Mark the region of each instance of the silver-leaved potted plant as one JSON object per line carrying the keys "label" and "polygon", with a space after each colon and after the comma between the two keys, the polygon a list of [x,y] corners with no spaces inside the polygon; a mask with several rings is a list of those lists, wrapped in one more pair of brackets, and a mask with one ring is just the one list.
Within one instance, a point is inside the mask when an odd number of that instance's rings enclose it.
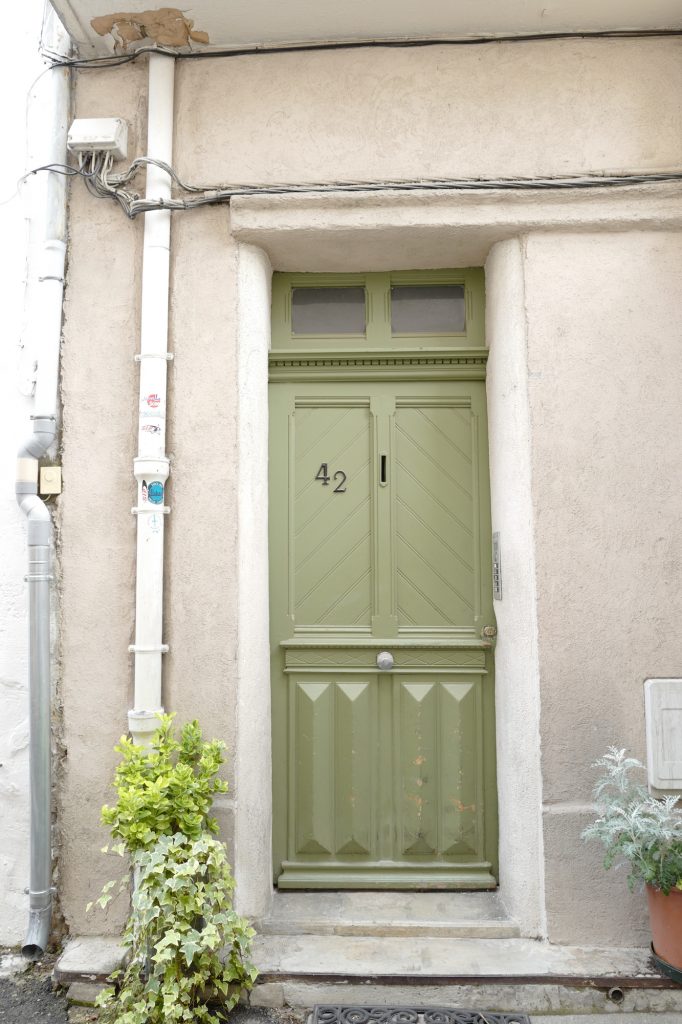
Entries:
{"label": "silver-leaved potted plant", "polygon": [[583,838],[600,840],[605,849],[604,868],[625,865],[629,866],[628,883],[631,889],[640,886],[646,887],[654,952],[664,970],[676,977],[682,972],[682,804],[676,796],[654,797],[646,788],[646,770],[640,761],[627,755],[626,750],[611,747],[594,765],[602,771],[595,788],[594,797],[599,816],[583,833]]}

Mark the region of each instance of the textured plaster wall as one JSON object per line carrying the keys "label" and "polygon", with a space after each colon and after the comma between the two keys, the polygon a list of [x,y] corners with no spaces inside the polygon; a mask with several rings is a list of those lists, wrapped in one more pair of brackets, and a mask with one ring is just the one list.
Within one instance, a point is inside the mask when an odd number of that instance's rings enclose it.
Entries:
{"label": "textured plaster wall", "polygon": [[170,348],[175,355],[169,371],[168,443],[171,471],[168,493],[172,512],[168,518],[164,638],[172,650],[165,658],[164,707],[177,713],[179,723],[198,717],[207,737],[218,737],[227,743],[230,791],[215,805],[223,836],[231,849],[233,832],[235,717],[233,708],[237,655],[237,501],[236,497],[237,451],[236,270],[236,248],[229,235],[229,217],[224,207],[194,211],[199,216],[175,217],[172,228]]}
{"label": "textured plaster wall", "polygon": [[[524,713],[514,700],[518,682],[534,729],[539,714],[541,746],[526,755],[535,801],[543,788],[546,813],[532,835],[538,871],[544,845],[549,935],[558,941],[634,941],[622,877],[603,883],[597,850],[583,849],[577,838],[591,782],[586,766],[611,738],[642,745],[640,678],[653,672],[674,672],[674,506],[655,470],[649,446],[674,428],[676,358],[666,317],[672,318],[671,237],[654,234],[538,235],[490,254],[497,298],[491,350],[496,391],[508,418],[524,417],[523,477],[515,482],[528,514],[506,508],[504,486],[493,497],[496,521],[517,529],[518,592],[532,615],[532,567],[522,549],[534,524],[537,568],[537,651],[532,621],[518,641],[528,662],[515,661],[501,636],[500,663],[507,666],[506,727]],[[546,52],[522,44],[467,50],[380,51],[178,62],[175,167],[189,180],[207,182],[484,174],[496,175],[663,168],[681,162],[678,41],[548,43]],[[63,904],[72,932],[99,932],[119,927],[122,907],[103,920],[84,916],[83,907],[116,868],[97,853],[105,838],[97,820],[116,758],[111,751],[131,702],[135,527],[132,461],[135,451],[141,224],[128,222],[116,206],[89,197],[79,181],[73,188],[63,372],[65,489],[62,501],[64,768],[61,790]],[[170,515],[167,554],[165,704],[183,719],[194,715],[232,747],[229,774],[234,786],[218,810],[229,841],[241,795],[232,758],[249,754],[236,714],[248,711],[248,693],[235,684],[252,648],[240,648],[240,572],[247,554],[236,537],[248,482],[237,480],[239,439],[249,435],[249,419],[239,422],[254,365],[237,358],[237,346],[251,342],[239,319],[239,261],[224,207],[173,215],[171,345],[177,356],[169,374]],[[132,124],[132,156],[143,150],[146,67],[141,64],[78,75],[79,116],[123,116]],[[458,253],[478,252],[482,262],[500,234],[491,208],[461,230],[451,209],[452,247],[440,232],[437,254],[429,256],[429,231],[420,236],[419,266],[458,263]],[[611,458],[622,459],[640,495],[643,479],[655,478],[670,530],[638,532],[640,506],[627,489],[612,488]],[[349,234],[315,230],[315,213],[302,213],[298,250],[301,269],[319,270],[318,243],[327,252],[325,270],[344,260]],[[511,806],[504,811],[517,862],[505,869],[518,894],[534,870]],[[394,243],[382,209],[383,231],[373,251],[376,265],[410,266],[409,230]],[[523,926],[533,935],[544,930],[538,886]],[[508,346],[528,359],[511,392]],[[610,885],[625,909],[614,916],[600,901]],[[371,246],[375,213],[368,206],[362,228]],[[674,443],[660,463],[670,472],[678,453]],[[511,302],[513,338],[507,336],[503,303]],[[580,932],[578,885],[588,880]],[[524,618],[507,604],[505,629]],[[540,698],[533,676],[522,677],[525,663],[540,674]],[[645,606],[632,580],[648,581]],[[355,269],[363,269],[363,246],[355,244]],[[517,283],[524,278],[525,308],[520,310]],[[637,357],[652,352],[645,378]],[[252,708],[245,736],[258,734]],[[519,787],[505,783],[509,797],[519,801]],[[247,870],[248,842],[236,860]],[[566,491],[578,481],[580,502]],[[500,457],[514,462],[512,442]]]}
{"label": "textured plaster wall", "polygon": [[[70,251],[63,362],[65,485],[62,510],[63,586],[64,742],[67,749],[61,792],[63,903],[70,931],[81,934],[118,930],[126,907],[114,905],[106,917],[98,912],[85,916],[84,905],[120,867],[98,853],[107,836],[99,823],[100,806],[114,797],[110,785],[116,760],[112,745],[126,729],[126,711],[132,704],[132,666],[128,648],[133,638],[135,549],[133,458],[136,453],[138,372],[133,357],[138,348],[142,221],[129,222],[113,204],[98,202],[78,187],[72,190]],[[164,635],[172,650],[165,660],[164,704],[182,722],[197,716],[207,736],[221,737],[229,746],[227,776],[235,745],[233,694],[236,659],[236,472],[235,245],[230,241],[228,211],[217,207],[174,219],[172,230],[170,340],[168,452],[171,460]],[[133,128],[131,156],[144,149],[146,70],[142,64],[119,76],[108,73],[79,77],[77,100],[79,116],[125,116]],[[233,845],[233,789],[215,806],[224,838]]]}
{"label": "textured plaster wall", "polygon": [[678,488],[682,446],[679,407],[682,384],[682,322],[678,288],[682,275],[682,234],[641,233],[576,236],[535,235],[525,243],[525,272],[528,325],[528,390],[531,415],[533,504],[536,562],[547,909],[550,940],[560,942],[627,943],[646,942],[644,897],[628,895],[623,874],[604,876],[599,847],[581,845],[575,838],[589,818],[590,794],[595,775],[589,764],[612,743],[644,756],[643,680],[649,676],[682,674],[678,624],[682,615],[681,561],[682,535]]}
{"label": "textured plaster wall", "polygon": [[676,40],[568,41],[537,44],[525,43],[466,48],[444,47],[314,53],[179,62],[178,75],[178,137],[193,140],[178,153],[178,169],[186,180],[206,182],[266,182],[417,177],[552,175],[586,171],[659,169],[678,166],[682,159],[682,137],[679,96],[682,91],[682,41]]}
{"label": "textured plaster wall", "polygon": [[[64,489],[61,506],[61,584],[63,595],[61,627],[63,730],[64,755],[60,791],[61,871],[60,900],[71,933],[86,934],[118,929],[126,913],[121,901],[113,904],[105,920],[99,910],[85,916],[85,904],[97,896],[105,880],[121,875],[120,861],[99,854],[108,837],[99,823],[100,807],[113,798],[114,745],[127,728],[126,712],[131,705],[131,659],[127,649],[133,638],[135,523],[130,511],[136,500],[131,468],[134,453],[137,373],[133,359],[137,346],[142,222],[129,222],[114,205],[93,199],[79,183],[71,189],[68,262],[62,357],[63,444]],[[145,68],[134,66],[123,77],[107,72],[77,77],[76,108],[81,116],[123,116],[130,122],[132,154],[139,147],[145,109]]]}

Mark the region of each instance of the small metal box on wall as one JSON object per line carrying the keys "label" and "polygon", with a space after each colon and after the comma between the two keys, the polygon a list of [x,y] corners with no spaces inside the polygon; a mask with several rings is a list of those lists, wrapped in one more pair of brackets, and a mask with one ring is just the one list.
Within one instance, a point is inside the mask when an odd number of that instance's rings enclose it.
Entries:
{"label": "small metal box on wall", "polygon": [[682,794],[682,678],[653,678],[645,680],[645,706],[648,780],[650,792],[655,796]]}

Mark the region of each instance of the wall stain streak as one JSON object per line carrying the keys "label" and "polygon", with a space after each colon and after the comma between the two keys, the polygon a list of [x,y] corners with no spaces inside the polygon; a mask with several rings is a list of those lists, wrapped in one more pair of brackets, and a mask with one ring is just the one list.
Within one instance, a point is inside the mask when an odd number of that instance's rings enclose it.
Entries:
{"label": "wall stain streak", "polygon": [[208,44],[210,40],[206,32],[194,30],[192,20],[187,18],[179,8],[163,7],[158,9],[141,12],[115,13],[91,19],[91,25],[94,31],[101,36],[111,34],[115,41],[116,52],[126,52],[130,44],[146,40],[168,47],[187,47],[191,41]]}

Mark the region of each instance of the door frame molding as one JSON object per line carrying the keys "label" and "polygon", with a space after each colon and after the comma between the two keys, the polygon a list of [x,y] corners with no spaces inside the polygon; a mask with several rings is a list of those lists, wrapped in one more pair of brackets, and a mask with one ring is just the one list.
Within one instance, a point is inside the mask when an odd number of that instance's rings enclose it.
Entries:
{"label": "door frame molding", "polygon": [[[545,934],[544,872],[539,731],[539,678],[535,614],[535,586],[533,516],[530,487],[530,431],[528,423],[526,329],[524,306],[523,241],[503,237],[496,244],[493,236],[485,250],[492,248],[486,267],[486,338],[490,353],[487,383],[493,528],[516,533],[527,549],[507,561],[505,601],[496,608],[500,635],[496,652],[498,789],[500,809],[500,848],[507,851],[500,864],[500,892],[525,935]],[[237,710],[235,760],[235,869],[238,909],[258,919],[267,913],[273,893],[271,835],[272,818],[267,485],[268,405],[268,356],[271,335],[270,300],[272,268],[268,252],[270,240],[277,251],[278,219],[276,215],[269,230],[266,216],[262,217],[258,240],[264,247],[242,242],[237,245],[238,500],[238,566]],[[307,267],[297,269],[319,270],[315,242],[311,237]],[[396,254],[395,239],[384,248],[387,267]],[[323,248],[331,241],[324,230],[319,232]],[[506,623],[521,623],[522,629],[506,631]]]}

